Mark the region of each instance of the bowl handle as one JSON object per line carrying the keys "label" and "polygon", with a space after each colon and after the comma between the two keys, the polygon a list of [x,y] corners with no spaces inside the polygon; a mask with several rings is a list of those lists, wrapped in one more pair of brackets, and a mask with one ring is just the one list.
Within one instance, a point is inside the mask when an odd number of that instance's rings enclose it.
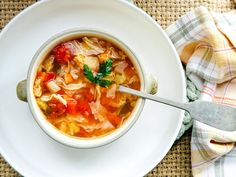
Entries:
{"label": "bowl handle", "polygon": [[155,79],[153,75],[148,73],[147,82],[147,87],[146,92],[150,94],[155,95],[157,92],[158,88],[158,84],[156,78]]}
{"label": "bowl handle", "polygon": [[23,81],[20,81],[17,85],[16,91],[18,99],[22,101],[27,102],[27,97],[26,84],[26,80],[21,80]]}

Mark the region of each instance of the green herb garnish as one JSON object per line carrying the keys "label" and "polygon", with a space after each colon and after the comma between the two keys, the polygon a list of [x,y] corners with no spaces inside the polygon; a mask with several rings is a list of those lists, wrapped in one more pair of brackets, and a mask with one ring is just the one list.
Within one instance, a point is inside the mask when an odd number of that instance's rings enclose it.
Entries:
{"label": "green herb garnish", "polygon": [[99,71],[98,75],[102,75],[102,77],[105,77],[109,75],[110,73],[111,75],[112,66],[113,62],[112,59],[108,59],[106,62],[102,63],[99,69]]}
{"label": "green herb garnish", "polygon": [[107,86],[111,85],[111,81],[107,80],[97,80],[97,82],[96,83],[101,86],[104,87],[109,87]]}
{"label": "green herb garnish", "polygon": [[88,65],[84,64],[84,74],[88,80],[92,81],[90,82],[95,82],[95,79],[91,70]]}
{"label": "green herb garnish", "polygon": [[111,81],[102,79],[103,78],[107,76],[111,73],[112,67],[112,59],[108,59],[106,62],[102,63],[99,69],[99,71],[95,77],[94,77],[92,72],[88,65],[84,64],[84,74],[89,81],[90,79],[90,81],[99,85],[103,87],[108,87],[111,83]]}

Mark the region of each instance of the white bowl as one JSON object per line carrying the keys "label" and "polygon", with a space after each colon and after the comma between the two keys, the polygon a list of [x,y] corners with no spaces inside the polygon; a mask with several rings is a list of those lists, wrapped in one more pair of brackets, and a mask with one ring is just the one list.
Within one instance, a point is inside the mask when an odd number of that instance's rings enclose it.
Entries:
{"label": "white bowl", "polygon": [[33,87],[38,68],[48,54],[54,47],[62,42],[78,38],[85,36],[92,36],[104,39],[114,44],[122,50],[128,55],[135,67],[137,71],[140,78],[141,84],[141,91],[153,92],[153,87],[155,91],[156,85],[155,80],[148,78],[145,72],[138,59],[132,51],[122,42],[115,37],[107,33],[100,30],[79,28],[76,28],[64,31],[52,37],[43,44],[37,51],[32,60],[28,71],[27,80],[22,81],[18,84],[17,89],[18,98],[24,101],[27,101],[32,114],[34,118],[45,133],[55,140],[61,143],[72,147],[79,148],[92,148],[101,146],[112,142],[120,137],[126,133],[134,124],[137,120],[143,108],[146,99],[139,98],[134,109],[128,119],[124,123],[123,125],[114,131],[107,135],[95,138],[91,138],[87,139],[68,136],[62,133],[56,128],[48,121],[47,121],[45,116],[38,106],[35,97],[33,93]]}

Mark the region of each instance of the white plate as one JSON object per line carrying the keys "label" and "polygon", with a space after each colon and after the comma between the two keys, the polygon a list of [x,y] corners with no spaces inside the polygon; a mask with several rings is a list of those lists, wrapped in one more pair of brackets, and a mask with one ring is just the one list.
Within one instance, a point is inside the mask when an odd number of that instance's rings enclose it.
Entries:
{"label": "white plate", "polygon": [[27,104],[22,102],[17,99],[15,90],[17,82],[25,78],[30,61],[35,52],[43,42],[53,35],[63,30],[75,27],[90,27],[102,29],[117,37],[128,45],[136,54],[146,68],[158,78],[159,86],[158,96],[172,99],[178,101],[185,101],[185,80],[181,64],[174,49],[169,40],[155,21],[141,10],[126,2],[115,0],[105,0],[101,1],[97,0],[90,1],[86,0],[49,0],[39,2],[24,11],[11,21],[2,32],[0,38],[0,96],[1,100],[0,109],[0,152],[11,165],[24,176],[32,177],[64,177],[68,176],[73,177],[79,176],[86,177],[90,176],[93,177],[133,177],[142,176],[149,172],[164,156],[170,148],[176,137],[182,121],[183,113],[182,111],[159,104],[147,101],[143,112],[134,127],[123,137],[109,145],[95,149],[82,150],[69,148],[58,143],[51,139],[41,130],[32,117],[28,108]]}

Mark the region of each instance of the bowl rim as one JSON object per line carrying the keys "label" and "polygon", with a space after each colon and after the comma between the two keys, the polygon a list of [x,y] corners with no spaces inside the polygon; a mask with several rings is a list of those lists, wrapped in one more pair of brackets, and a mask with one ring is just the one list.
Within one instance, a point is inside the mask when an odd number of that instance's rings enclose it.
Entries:
{"label": "bowl rim", "polygon": [[[138,71],[139,76],[141,81],[141,90],[143,91],[147,89],[147,80],[144,69],[138,58],[132,50],[126,44],[116,37],[105,31],[99,29],[94,28],[78,27],[64,30],[52,36],[41,45],[35,53],[29,65],[28,70],[26,82],[27,96],[28,105],[31,113],[34,119],[42,130],[51,138],[60,144],[75,148],[85,149],[96,148],[109,144],[115,141],[127,133],[131,129],[138,119],[144,107],[145,99],[139,98],[137,103],[131,114],[125,123],[116,129],[112,132],[106,135],[97,138],[89,139],[81,139],[67,135],[59,130],[46,120],[45,117],[41,116],[37,113],[35,109],[37,109],[35,98],[32,92],[32,87],[34,79],[33,74],[35,74],[39,65],[40,65],[43,60],[42,58],[40,62],[40,56],[48,52],[44,50],[48,50],[51,51],[50,47],[54,48],[53,47],[64,40],[65,41],[73,35],[80,35],[81,37],[86,35],[97,36],[102,39],[109,41],[116,46],[120,48],[127,54]],[[42,123],[46,121],[48,123]]]}

